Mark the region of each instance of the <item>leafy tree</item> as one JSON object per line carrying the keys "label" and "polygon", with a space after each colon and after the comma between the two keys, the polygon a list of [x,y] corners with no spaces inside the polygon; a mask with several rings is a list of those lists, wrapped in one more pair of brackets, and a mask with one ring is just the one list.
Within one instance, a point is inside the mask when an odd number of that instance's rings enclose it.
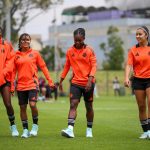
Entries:
{"label": "leafy tree", "polygon": [[[29,14],[33,9],[37,9],[41,10],[46,11],[52,3],[52,0],[9,0],[9,1],[11,5],[11,33],[13,42],[16,41],[18,34],[18,33],[23,25],[24,26],[27,21]],[[0,24],[3,28],[5,34],[6,28],[6,22],[5,17],[7,5],[7,0],[0,0]],[[60,0],[56,0],[58,1]]]}
{"label": "leafy tree", "polygon": [[100,48],[104,51],[105,59],[102,64],[103,65],[103,69],[108,70],[120,70],[122,69],[122,65],[124,61],[124,51],[123,46],[122,48],[123,43],[122,39],[119,37],[117,33],[119,32],[118,28],[113,26],[110,26],[107,32],[108,37],[108,41],[106,45],[106,43],[102,43],[100,44]]}
{"label": "leafy tree", "polygon": [[[54,54],[54,47],[46,46],[47,47],[43,48],[44,49],[40,52],[43,58],[46,63],[47,67],[51,70],[54,70],[54,66],[55,68],[54,63],[54,57],[55,59]],[[59,48],[58,47],[58,52],[60,56],[60,58],[61,58],[65,57],[65,53]]]}

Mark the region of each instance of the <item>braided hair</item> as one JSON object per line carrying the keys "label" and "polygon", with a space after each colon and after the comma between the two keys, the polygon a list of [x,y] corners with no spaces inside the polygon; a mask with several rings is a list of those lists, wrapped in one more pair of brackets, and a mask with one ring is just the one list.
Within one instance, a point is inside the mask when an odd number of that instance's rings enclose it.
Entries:
{"label": "braided hair", "polygon": [[78,35],[78,34],[84,37],[85,39],[85,29],[83,28],[79,28],[75,30],[73,34],[74,34],[74,36]]}
{"label": "braided hair", "polygon": [[24,36],[27,37],[29,37],[31,41],[31,38],[29,34],[28,33],[24,33],[20,35],[19,39],[18,48],[20,52],[21,50],[21,41]]}

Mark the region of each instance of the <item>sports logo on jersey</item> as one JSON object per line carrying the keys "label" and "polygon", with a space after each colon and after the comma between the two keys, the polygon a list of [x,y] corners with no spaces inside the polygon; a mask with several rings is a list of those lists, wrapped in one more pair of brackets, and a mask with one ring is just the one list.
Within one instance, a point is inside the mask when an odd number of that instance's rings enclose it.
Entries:
{"label": "sports logo on jersey", "polygon": [[74,53],[70,56],[74,57],[76,55]]}
{"label": "sports logo on jersey", "polygon": [[135,55],[135,56],[139,56],[139,55],[138,51]]}
{"label": "sports logo on jersey", "polygon": [[85,53],[84,52],[82,56],[85,57],[88,55]]}
{"label": "sports logo on jersey", "polygon": [[21,56],[16,56],[16,60],[18,60],[20,57]]}
{"label": "sports logo on jersey", "polygon": [[29,57],[33,57],[33,54],[29,54]]}

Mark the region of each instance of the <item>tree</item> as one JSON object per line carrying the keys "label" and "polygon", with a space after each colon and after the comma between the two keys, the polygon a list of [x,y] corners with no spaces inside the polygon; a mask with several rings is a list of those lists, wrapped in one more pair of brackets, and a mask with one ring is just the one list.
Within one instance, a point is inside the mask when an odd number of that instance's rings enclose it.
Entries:
{"label": "tree", "polygon": [[[54,57],[55,59],[54,54],[54,47],[47,46],[44,48],[43,49],[40,53],[41,53],[42,57],[44,60],[48,68],[48,69],[53,70],[54,70],[55,66],[54,65]],[[60,57],[61,58],[65,57],[65,54],[59,47],[58,50]]]}
{"label": "tree", "polygon": [[108,41],[107,43],[109,44],[103,43],[100,44],[100,48],[104,51],[105,59],[102,64],[104,69],[107,70],[121,70],[122,68],[122,67],[124,60],[124,51],[123,46],[122,48],[123,43],[122,39],[119,37],[117,33],[119,32],[118,28],[113,26],[110,26],[107,32],[108,37]]}
{"label": "tree", "polygon": [[[33,9],[37,9],[41,10],[46,11],[52,3],[52,0],[9,0],[9,1],[11,4],[11,30],[12,40],[13,42],[17,40],[18,33],[20,30],[22,26],[24,26],[28,18],[29,14]],[[0,8],[1,6],[0,13],[0,24],[3,28],[5,34],[6,29],[6,25],[5,14],[9,12],[6,12],[7,4],[6,5],[6,0],[0,0]],[[56,0],[58,1],[60,0]]]}

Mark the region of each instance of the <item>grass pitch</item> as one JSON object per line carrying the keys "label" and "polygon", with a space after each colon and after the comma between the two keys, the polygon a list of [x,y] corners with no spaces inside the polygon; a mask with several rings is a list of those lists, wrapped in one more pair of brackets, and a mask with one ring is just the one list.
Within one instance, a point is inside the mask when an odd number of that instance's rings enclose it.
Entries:
{"label": "grass pitch", "polygon": [[[137,106],[134,97],[130,96],[121,97],[107,96],[100,96],[99,98],[95,98],[94,105],[95,112],[95,116],[93,130],[93,136],[95,137],[89,139],[85,137],[86,125],[85,109],[83,99],[80,103],[78,109],[78,115],[76,121],[74,130],[75,138],[71,139],[64,138],[59,134],[62,129],[67,127],[67,118],[69,107],[69,102],[68,97],[64,98],[59,98],[57,102],[44,102],[38,101],[37,105],[39,109],[39,132],[37,137],[33,137],[26,139],[22,139],[20,136],[15,138],[11,137],[8,121],[3,103],[2,104],[2,99],[0,96],[0,150],[150,150],[150,140],[142,140],[138,138],[142,132],[139,123]],[[15,111],[16,117],[16,124],[18,128],[20,135],[22,134],[22,128],[19,113],[19,107],[15,96],[12,101]],[[28,107],[29,125],[29,129],[31,129],[32,121],[30,109]]]}

